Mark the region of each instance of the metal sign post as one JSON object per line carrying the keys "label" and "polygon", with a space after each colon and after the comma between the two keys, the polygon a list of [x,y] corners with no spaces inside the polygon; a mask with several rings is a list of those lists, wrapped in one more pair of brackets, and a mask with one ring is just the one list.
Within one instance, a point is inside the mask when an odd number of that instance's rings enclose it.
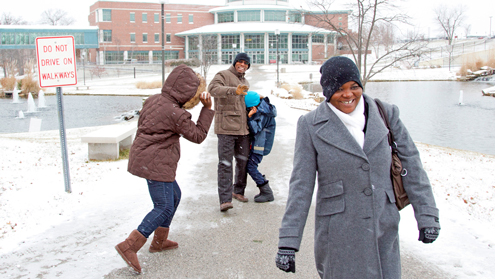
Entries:
{"label": "metal sign post", "polygon": [[65,191],[71,194],[70,174],[69,170],[68,157],[67,147],[66,134],[64,117],[63,100],[62,87],[56,87],[57,103],[58,110],[59,126],[60,137],[63,166],[64,177]]}
{"label": "metal sign post", "polygon": [[61,36],[59,37],[40,37],[36,38],[36,48],[38,63],[38,72],[40,87],[56,87],[58,111],[60,136],[65,187],[66,192],[71,193],[70,177],[69,170],[66,134],[64,120],[62,86],[73,85],[77,85],[77,76],[76,61],[74,39],[72,36]]}

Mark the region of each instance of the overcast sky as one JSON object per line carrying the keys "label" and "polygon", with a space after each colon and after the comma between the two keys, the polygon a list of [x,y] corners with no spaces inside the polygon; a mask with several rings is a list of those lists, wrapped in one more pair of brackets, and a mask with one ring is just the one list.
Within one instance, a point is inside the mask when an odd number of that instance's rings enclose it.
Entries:
{"label": "overcast sky", "polygon": [[[465,22],[471,25],[470,35],[488,35],[490,31],[490,17],[495,15],[495,1],[491,0],[471,0],[467,1],[463,0],[404,0],[402,5],[404,5],[404,12],[415,19],[414,24],[424,34],[428,37],[428,33],[433,37],[439,34],[439,29],[435,26],[433,9],[440,3],[445,3],[451,6],[456,6],[460,3],[464,4],[467,8],[466,12],[467,18]],[[42,1],[36,0],[13,0],[8,1],[3,1],[1,13],[10,13],[16,17],[21,17],[25,20],[33,24],[40,20],[42,12],[49,9],[60,9],[65,11],[76,20],[76,25],[89,26],[88,21],[89,7],[97,1],[95,0],[79,0],[75,1],[59,0]],[[204,4],[205,0],[170,0],[170,3],[193,4]],[[292,5],[298,7],[309,0],[289,0]],[[210,0],[206,3],[210,5],[221,5],[225,3],[225,0]],[[495,17],[492,20],[491,32],[495,35]],[[153,1],[133,0],[135,1],[123,0],[129,2],[155,2]],[[335,0],[336,3],[345,3],[345,0]],[[398,3],[403,2],[400,0],[389,0]],[[342,5],[334,7],[341,9]]]}

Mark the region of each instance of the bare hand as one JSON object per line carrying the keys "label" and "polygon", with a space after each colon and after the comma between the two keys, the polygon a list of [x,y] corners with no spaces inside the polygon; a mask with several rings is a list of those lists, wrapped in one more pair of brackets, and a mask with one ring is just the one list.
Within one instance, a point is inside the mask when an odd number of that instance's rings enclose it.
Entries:
{"label": "bare hand", "polygon": [[257,111],[257,107],[252,107],[249,113],[248,112],[248,117],[252,117]]}
{"label": "bare hand", "polygon": [[200,98],[200,100],[204,107],[208,109],[211,109],[212,105],[212,102],[210,93],[205,91],[206,92],[201,93]]}
{"label": "bare hand", "polygon": [[236,92],[237,95],[247,95],[247,90],[248,92],[249,87],[243,84],[239,84],[237,87]]}

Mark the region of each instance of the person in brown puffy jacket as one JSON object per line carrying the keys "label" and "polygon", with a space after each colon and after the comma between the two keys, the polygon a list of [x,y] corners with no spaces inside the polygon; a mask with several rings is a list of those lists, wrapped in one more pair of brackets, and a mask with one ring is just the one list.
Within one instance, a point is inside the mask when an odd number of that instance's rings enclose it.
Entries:
{"label": "person in brown puffy jacket", "polygon": [[[137,252],[146,242],[148,237],[154,232],[154,237],[149,249],[151,253],[178,248],[178,243],[168,239],[169,227],[179,204],[181,196],[181,191],[175,177],[177,166],[180,156],[180,144],[179,140],[181,136],[194,143],[202,143],[206,137],[214,116],[214,112],[211,108],[212,104],[211,95],[206,91],[206,83],[204,78],[185,65],[180,65],[171,72],[164,84],[161,93],[151,96],[146,100],[140,113],[136,135],[129,154],[128,171],[132,174],[146,179],[154,207],[145,217],[137,229],[133,230],[126,240],[116,245],[116,249],[129,266],[137,272],[142,272],[137,256]],[[191,115],[187,110],[197,105],[201,101],[203,106],[196,124],[192,121]]]}

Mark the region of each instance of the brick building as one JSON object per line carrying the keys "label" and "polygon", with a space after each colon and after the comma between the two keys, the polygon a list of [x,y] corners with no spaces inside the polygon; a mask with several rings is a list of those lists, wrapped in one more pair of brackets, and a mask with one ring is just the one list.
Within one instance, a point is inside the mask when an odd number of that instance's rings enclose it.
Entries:
{"label": "brick building", "polygon": [[[337,40],[335,32],[317,27],[318,22],[301,10],[290,7],[289,0],[227,0],[224,6],[193,5],[183,4],[164,4],[165,59],[208,58],[219,64],[230,64],[236,52],[247,52],[253,59],[253,64],[266,64],[275,62],[277,49],[280,55],[280,63],[310,63],[314,61],[321,61],[335,53]],[[96,1],[90,8],[89,21],[91,26],[99,27],[99,48],[90,50],[95,63],[104,64],[131,62],[144,63],[161,63],[162,47],[161,6],[158,2],[141,3],[108,1]],[[335,18],[343,28],[347,28],[347,18],[349,11],[335,11]]]}

